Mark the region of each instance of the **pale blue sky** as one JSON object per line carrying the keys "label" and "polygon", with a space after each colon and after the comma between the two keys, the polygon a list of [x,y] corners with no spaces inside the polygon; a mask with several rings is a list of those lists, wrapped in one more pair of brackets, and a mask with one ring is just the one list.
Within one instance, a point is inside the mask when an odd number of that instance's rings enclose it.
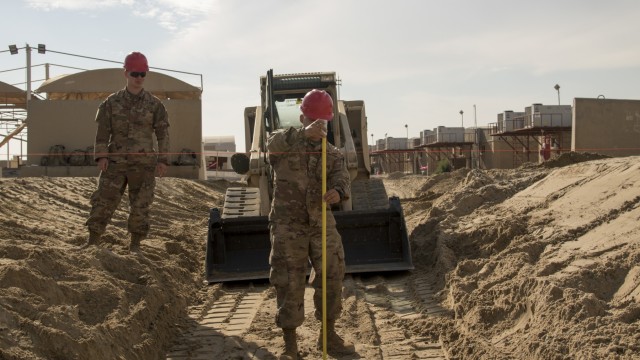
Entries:
{"label": "pale blue sky", "polygon": [[[141,51],[147,55],[151,66],[203,74],[203,135],[235,135],[239,152],[244,149],[243,111],[245,107],[259,104],[258,78],[271,68],[277,73],[336,71],[342,80],[341,97],[347,100],[365,100],[369,124],[368,139],[388,136],[405,137],[407,123],[410,137],[417,137],[420,131],[440,126],[461,126],[460,110],[464,110],[464,126],[473,126],[473,104],[477,109],[477,124],[483,126],[496,121],[497,113],[507,110],[521,111],[532,103],[557,104],[558,98],[554,85],[559,83],[561,104],[571,104],[574,97],[640,99],[640,47],[636,39],[640,31],[640,1],[542,0],[528,2],[511,0],[455,0],[451,1],[405,0],[386,1],[372,0],[222,0],[208,1],[186,0],[15,0],[4,3],[0,37],[0,50],[10,44],[35,46],[42,42],[51,50],[121,61],[129,51]],[[32,64],[50,63],[87,68],[115,67],[119,65],[49,53],[43,55],[33,52]],[[0,52],[0,70],[25,66],[24,53],[13,56]],[[24,71],[0,73],[0,81],[15,83],[24,81]],[[200,77],[173,75],[199,87]],[[53,66],[51,76],[69,73],[69,69]],[[33,79],[42,79],[45,73],[41,67],[34,69]]]}

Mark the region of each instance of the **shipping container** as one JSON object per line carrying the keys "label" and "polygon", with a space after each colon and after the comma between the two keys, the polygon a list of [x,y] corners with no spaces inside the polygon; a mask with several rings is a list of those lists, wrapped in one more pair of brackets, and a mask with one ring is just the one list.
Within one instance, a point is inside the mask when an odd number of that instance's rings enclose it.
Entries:
{"label": "shipping container", "polygon": [[533,104],[531,108],[531,115],[528,119],[527,127],[570,127],[572,124],[572,105],[551,105]]}
{"label": "shipping container", "polygon": [[440,126],[436,128],[436,143],[449,143],[464,142],[464,127],[448,127]]}

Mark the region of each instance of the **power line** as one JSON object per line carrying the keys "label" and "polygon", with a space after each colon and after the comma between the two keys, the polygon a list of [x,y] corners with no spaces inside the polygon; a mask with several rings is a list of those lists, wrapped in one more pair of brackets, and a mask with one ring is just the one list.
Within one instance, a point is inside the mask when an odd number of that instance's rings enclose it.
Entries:
{"label": "power line", "polygon": [[[83,55],[75,54],[47,49],[46,51],[59,54],[78,57],[83,58],[113,63],[122,64],[122,61],[118,61],[112,60],[93,57]],[[148,68],[153,69],[165,71],[190,75],[199,76],[201,80],[201,85],[200,89],[203,90],[203,81],[202,74],[183,71],[164,68],[156,67],[150,67]]]}

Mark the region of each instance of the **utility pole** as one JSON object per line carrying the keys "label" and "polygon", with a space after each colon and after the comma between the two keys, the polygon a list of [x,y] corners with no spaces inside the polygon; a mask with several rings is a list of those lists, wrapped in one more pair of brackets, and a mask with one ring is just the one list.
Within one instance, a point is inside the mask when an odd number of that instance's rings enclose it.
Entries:
{"label": "utility pole", "polygon": [[476,154],[476,161],[475,168],[478,169],[480,168],[480,160],[479,139],[479,135],[480,133],[477,124],[477,117],[476,106],[475,104],[473,105],[474,109],[474,118],[475,134]]}
{"label": "utility pole", "polygon": [[407,148],[405,164],[405,172],[407,172],[408,165],[410,161],[409,150],[409,145],[408,128],[408,124],[405,124],[405,126],[407,137],[406,144]]}
{"label": "utility pole", "polygon": [[27,111],[29,108],[29,103],[31,99],[31,47],[27,43],[25,47],[26,57],[26,91],[27,107]]}

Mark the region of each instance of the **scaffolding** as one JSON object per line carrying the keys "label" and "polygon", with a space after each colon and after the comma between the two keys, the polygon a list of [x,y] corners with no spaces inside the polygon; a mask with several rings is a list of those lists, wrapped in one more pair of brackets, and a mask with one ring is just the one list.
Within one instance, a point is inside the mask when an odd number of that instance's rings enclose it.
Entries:
{"label": "scaffolding", "polygon": [[552,152],[562,153],[566,147],[570,147],[572,115],[570,105],[549,105],[535,104],[531,107],[527,107],[524,113],[518,113],[514,116],[509,116],[508,112],[498,115],[498,122],[489,124],[490,128],[490,136],[502,140],[507,146],[511,154],[512,167],[516,168],[526,162],[537,162],[541,159],[548,160]]}
{"label": "scaffolding", "polygon": [[[26,124],[27,116],[27,99],[26,92],[18,88],[0,81],[0,160],[7,160],[7,167],[17,161],[18,162],[24,158],[24,145],[26,145],[28,133]],[[17,143],[19,147],[18,151],[11,147]]]}
{"label": "scaffolding", "polygon": [[473,159],[474,155],[474,147],[477,143],[476,137],[478,131],[469,132],[463,128],[453,128],[439,127],[436,131],[425,134],[422,138],[421,144],[415,147],[420,153],[420,169],[424,168],[428,172],[432,172],[441,161],[445,160],[451,165],[452,169],[456,169],[470,167],[474,167]]}

